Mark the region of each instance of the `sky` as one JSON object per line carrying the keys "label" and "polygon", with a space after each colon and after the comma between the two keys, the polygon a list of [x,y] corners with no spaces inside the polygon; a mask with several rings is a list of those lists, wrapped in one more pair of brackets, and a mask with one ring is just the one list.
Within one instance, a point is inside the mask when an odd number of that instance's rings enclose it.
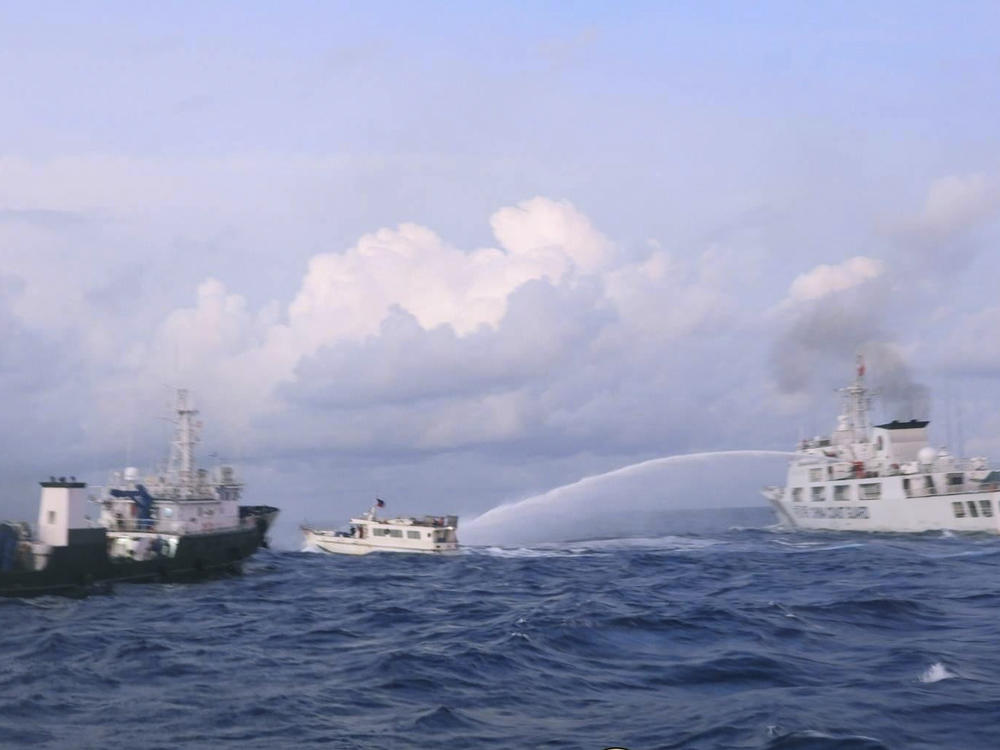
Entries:
{"label": "sky", "polygon": [[[235,463],[247,481],[246,499],[283,508],[280,536],[292,545],[300,521],[341,521],[379,495],[399,512],[477,514],[600,473],[673,454],[720,450],[782,450],[832,427],[838,407],[833,389],[849,380],[859,351],[880,397],[876,418],[930,417],[934,440],[964,455],[1000,455],[1000,300],[1000,54],[994,41],[1000,10],[995,3],[964,3],[960,12],[937,3],[163,3],[0,3],[0,250],[0,516],[32,517],[38,478],[71,473],[98,484],[122,464],[153,465],[165,457],[171,393],[189,387],[204,420],[202,456]],[[720,461],[708,474],[726,477],[718,487],[685,484],[688,504],[754,505],[761,480],[782,481],[783,467],[772,459],[758,466]],[[626,494],[650,505],[677,502],[669,461]],[[614,511],[627,501],[612,488],[573,507]]]}

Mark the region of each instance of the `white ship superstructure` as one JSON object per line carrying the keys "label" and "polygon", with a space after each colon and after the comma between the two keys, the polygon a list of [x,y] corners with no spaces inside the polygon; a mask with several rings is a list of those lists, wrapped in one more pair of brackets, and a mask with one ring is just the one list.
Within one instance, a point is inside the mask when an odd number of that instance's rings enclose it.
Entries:
{"label": "white ship superstructure", "polygon": [[198,412],[191,407],[186,389],[177,392],[175,429],[168,462],[162,469],[147,476],[141,476],[139,469],[131,467],[112,475],[105,493],[99,500],[100,514],[99,525],[107,529],[111,556],[142,558],[152,554],[169,554],[175,549],[179,536],[208,534],[252,528],[257,520],[240,512],[239,501],[242,484],[238,482],[232,467],[220,466],[211,472],[196,467],[195,446],[199,440],[200,423],[195,421]]}
{"label": "white ship superstructure", "polygon": [[328,553],[363,555],[375,552],[399,552],[441,554],[458,552],[459,546],[457,535],[458,516],[453,515],[437,516],[377,518],[377,509],[384,507],[381,501],[377,501],[364,515],[350,519],[350,527],[346,530],[315,529],[307,526],[302,527],[305,544]]}
{"label": "white ship superstructure", "polygon": [[859,356],[856,379],[842,391],[843,408],[833,435],[801,441],[790,463],[786,487],[766,487],[764,492],[782,522],[794,528],[896,532],[919,532],[933,530],[980,531],[1000,533],[1000,472],[991,471],[985,458],[958,459],[944,449],[937,450],[928,443],[927,420],[896,421],[872,426],[869,419],[871,396],[864,383],[865,367]]}

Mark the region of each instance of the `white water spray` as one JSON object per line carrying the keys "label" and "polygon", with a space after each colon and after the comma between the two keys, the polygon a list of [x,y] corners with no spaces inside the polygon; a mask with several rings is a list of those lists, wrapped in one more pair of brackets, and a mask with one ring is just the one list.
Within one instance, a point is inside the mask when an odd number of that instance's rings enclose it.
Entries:
{"label": "white water spray", "polygon": [[[464,542],[475,544],[529,543],[642,533],[652,514],[684,510],[756,505],[763,503],[757,490],[764,484],[777,479],[770,461],[795,455],[787,451],[759,450],[728,450],[675,455],[649,460],[584,478],[525,499],[493,508],[464,525],[462,536]],[[738,471],[704,470],[720,460],[742,463]],[[683,472],[683,468],[696,469],[694,474]],[[769,459],[767,466],[759,459]]]}

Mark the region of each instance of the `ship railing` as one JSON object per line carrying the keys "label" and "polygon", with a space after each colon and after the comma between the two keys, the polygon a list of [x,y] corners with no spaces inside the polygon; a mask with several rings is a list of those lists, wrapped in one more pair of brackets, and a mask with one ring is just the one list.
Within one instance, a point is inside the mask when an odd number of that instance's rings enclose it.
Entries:
{"label": "ship railing", "polygon": [[[118,520],[106,526],[108,531],[115,532],[177,534],[207,533],[226,530],[248,529],[256,527],[256,520],[252,517],[244,517],[229,525],[216,524],[209,528],[193,528],[188,524],[181,521],[161,519],[126,519]],[[95,526],[103,526],[95,522]]]}
{"label": "ship railing", "polygon": [[[928,465],[921,466],[919,472],[905,471],[904,464],[895,463],[887,464],[871,462],[864,463],[863,469],[852,462],[850,468],[839,469],[831,466],[827,479],[835,481],[858,479],[865,479],[892,476],[921,476],[926,473],[943,474],[971,473],[988,471],[981,461],[970,459],[956,459],[952,458],[945,463],[934,462]],[[968,484],[979,485],[975,480],[970,480]]]}
{"label": "ship railing", "polygon": [[925,486],[908,488],[904,491],[908,498],[917,498],[937,496],[947,496],[963,494],[982,494],[1000,491],[1000,484],[993,482],[984,483],[973,482],[956,485],[948,485],[942,488]]}

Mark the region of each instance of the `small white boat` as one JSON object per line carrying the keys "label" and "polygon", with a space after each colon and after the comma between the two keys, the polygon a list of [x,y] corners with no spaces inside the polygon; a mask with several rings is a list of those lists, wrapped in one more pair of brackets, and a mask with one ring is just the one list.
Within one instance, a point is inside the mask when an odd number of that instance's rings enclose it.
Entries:
{"label": "small white boat", "polygon": [[347,530],[316,529],[308,526],[302,526],[306,547],[314,547],[326,553],[361,555],[382,551],[389,552],[436,554],[456,553],[459,548],[457,533],[458,517],[454,515],[413,517],[377,518],[377,509],[384,507],[384,503],[378,500],[363,516],[351,518]]}

